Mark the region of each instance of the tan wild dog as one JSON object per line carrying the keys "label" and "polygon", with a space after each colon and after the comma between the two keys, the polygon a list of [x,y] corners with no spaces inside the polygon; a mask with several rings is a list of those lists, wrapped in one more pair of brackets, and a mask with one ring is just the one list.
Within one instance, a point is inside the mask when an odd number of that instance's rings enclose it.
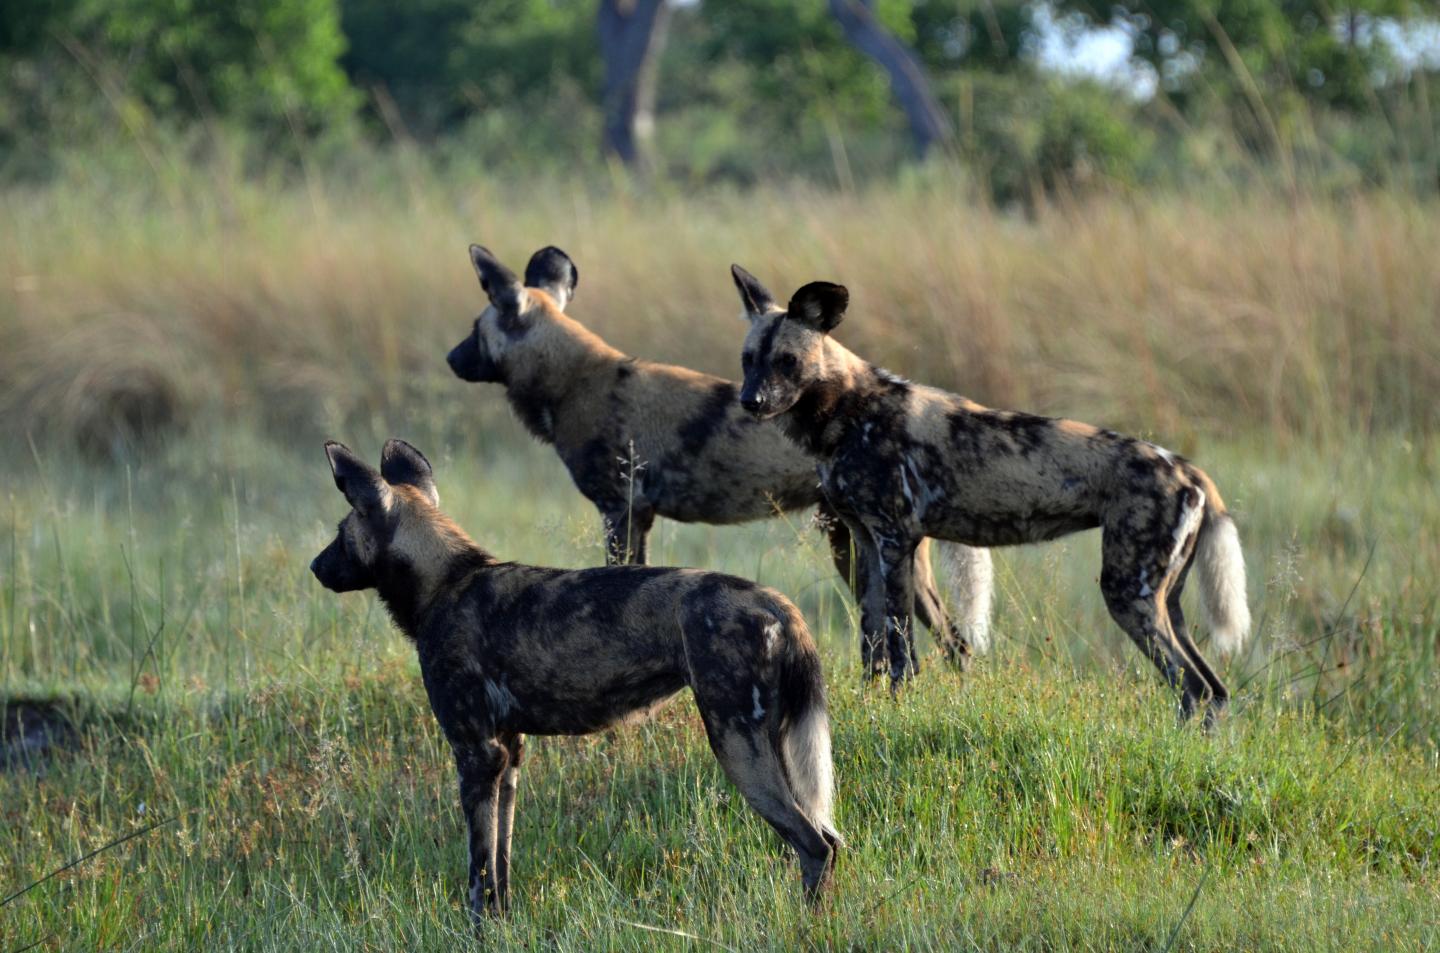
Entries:
{"label": "tan wild dog", "polygon": [[1207,724],[1224,709],[1229,694],[1192,641],[1181,610],[1180,593],[1192,564],[1198,565],[1202,599],[1216,647],[1224,654],[1239,650],[1250,630],[1244,562],[1234,523],[1213,481],[1200,468],[1154,444],[1074,421],[989,409],[961,396],[908,382],[860,358],[830,336],[849,306],[845,287],[827,282],[807,283],[782,308],[752,275],[735,265],[731,271],[751,325],[742,352],[742,406],[760,419],[777,419],[790,438],[817,458],[825,497],[850,527],[868,583],[862,597],[863,661],[870,672],[882,671],[887,653],[893,690],[912,671],[907,646],[914,589],[910,555],[924,536],[989,547],[1044,541],[1098,526],[1103,531],[1101,589],[1111,616],[1182,694],[1182,717],[1205,705]]}
{"label": "tan wild dog", "polygon": [[324,446],[336,485],[351,506],[334,539],[310,564],[316,579],[335,592],[376,589],[396,625],[415,644],[429,701],[456,760],[462,809],[469,829],[469,893],[473,917],[503,912],[508,903],[511,834],[524,735],[584,735],[642,717],[687,686],[691,689],[716,758],[746,800],[798,854],[807,898],[817,899],[829,879],[840,842],[832,821],[833,784],[829,725],[819,657],[803,617],[781,593],[735,577],[694,570],[622,566],[573,571],[502,562],[478,545],[438,510],[439,499],[430,464],[420,452],[400,439],[386,443],[378,472],[335,441]]}
{"label": "tan wild dog", "polygon": [[[738,384],[690,369],[640,360],[622,353],[565,313],[578,285],[578,270],[567,254],[552,245],[533,254],[522,281],[484,248],[471,246],[471,260],[490,304],[448,356],[449,367],[464,381],[502,383],[514,412],[535,437],[555,447],[578,489],[598,507],[605,528],[607,563],[647,562],[647,537],[657,515],[683,522],[734,524],[819,504],[834,563],[843,578],[852,581],[850,533],[825,507],[813,457],[786,439],[776,426],[758,421],[738,406]],[[941,552],[954,620],[953,625],[932,576],[928,545],[917,546],[915,557],[916,612],[951,659],[962,667],[972,648],[983,651],[988,645],[992,588],[991,560],[988,551],[947,544]]]}

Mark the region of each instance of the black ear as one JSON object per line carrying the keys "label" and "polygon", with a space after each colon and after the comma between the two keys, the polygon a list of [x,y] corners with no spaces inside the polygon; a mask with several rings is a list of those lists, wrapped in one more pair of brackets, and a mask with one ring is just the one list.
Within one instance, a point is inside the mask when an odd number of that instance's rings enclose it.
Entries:
{"label": "black ear", "polygon": [[477,245],[471,245],[469,250],[471,259],[482,287],[493,305],[503,313],[513,313],[518,312],[523,291],[523,287],[514,273],[503,265],[484,247]]}
{"label": "black ear", "polygon": [[534,253],[526,267],[524,279],[525,287],[538,288],[550,294],[562,311],[573,298],[578,282],[578,270],[573,261],[564,251],[554,246],[548,246]]}
{"label": "black ear", "polygon": [[383,448],[380,473],[386,482],[392,485],[408,485],[419,489],[426,494],[435,506],[439,501],[431,466],[427,458],[414,446],[398,438],[389,439]]}
{"label": "black ear", "polygon": [[324,446],[336,486],[357,511],[367,514],[382,508],[384,496],[387,491],[383,485],[381,475],[341,443],[334,441],[327,441]]}
{"label": "black ear", "polygon": [[816,281],[805,285],[792,296],[787,309],[787,316],[798,323],[816,330],[827,333],[839,324],[848,306],[848,291],[844,286],[824,281]]}
{"label": "black ear", "polygon": [[764,314],[776,307],[775,299],[754,276],[737,264],[732,264],[731,269],[732,278],[740,295],[748,317],[753,317]]}

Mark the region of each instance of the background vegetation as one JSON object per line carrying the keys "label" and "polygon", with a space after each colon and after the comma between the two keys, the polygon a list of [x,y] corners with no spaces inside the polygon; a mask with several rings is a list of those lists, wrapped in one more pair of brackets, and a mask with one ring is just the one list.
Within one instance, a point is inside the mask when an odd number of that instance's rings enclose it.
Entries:
{"label": "background vegetation", "polygon": [[[725,266],[740,261],[779,292],[824,276],[852,288],[844,342],[904,374],[1000,406],[1071,415],[1140,434],[1194,457],[1215,476],[1242,525],[1258,638],[1224,673],[1238,697],[1233,717],[1212,736],[1174,726],[1173,700],[1103,612],[1093,538],[1000,552],[996,651],[967,679],[933,666],[898,704],[856,681],[853,616],[805,516],[728,529],[660,524],[655,560],[724,569],[775,585],[796,599],[820,637],[835,710],[840,825],[851,843],[829,911],[805,914],[793,866],[719,775],[684,699],[651,726],[583,740],[538,740],[530,747],[516,837],[519,909],[489,937],[500,948],[1433,949],[1440,941],[1440,493],[1440,289],[1436,135],[1425,55],[1384,36],[1424,36],[1434,10],[1425,4],[1155,3],[1137,9],[877,1],[873,13],[922,63],[954,136],[919,159],[883,73],[848,43],[825,3],[740,0],[671,9],[647,163],[628,169],[601,154],[603,85],[592,4],[256,0],[244,3],[73,0],[0,9],[0,624],[0,949],[451,948],[465,933],[462,837],[451,775],[410,655],[372,597],[327,594],[304,571],[343,513],[318,446],[332,435],[371,455],[390,434],[410,438],[435,460],[447,511],[502,557],[580,567],[601,561],[598,522],[549,449],[527,439],[495,389],[459,383],[442,362],[483,301],[463,249],[479,240],[516,265],[548,242],[570,251],[582,274],[572,313],[628,352],[735,376],[742,325]],[[1075,77],[1085,61],[1051,49],[1106,24],[1132,37],[1136,56],[1120,85]]]}

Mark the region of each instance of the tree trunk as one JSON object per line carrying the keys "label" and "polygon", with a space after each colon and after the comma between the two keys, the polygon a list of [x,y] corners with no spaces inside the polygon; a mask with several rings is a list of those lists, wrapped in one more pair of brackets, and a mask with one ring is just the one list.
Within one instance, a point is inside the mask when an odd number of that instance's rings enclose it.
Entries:
{"label": "tree trunk", "polygon": [[648,145],[653,132],[653,117],[659,56],[665,41],[669,15],[668,0],[600,0],[597,27],[604,68],[603,89],[603,152],[632,168],[645,170],[648,164]]}
{"label": "tree trunk", "polygon": [[868,0],[829,0],[830,10],[850,43],[888,72],[893,91],[908,120],[917,152],[922,156],[934,147],[940,146],[948,149],[954,142],[953,129],[934,94],[923,66],[913,51],[886,30],[875,17]]}

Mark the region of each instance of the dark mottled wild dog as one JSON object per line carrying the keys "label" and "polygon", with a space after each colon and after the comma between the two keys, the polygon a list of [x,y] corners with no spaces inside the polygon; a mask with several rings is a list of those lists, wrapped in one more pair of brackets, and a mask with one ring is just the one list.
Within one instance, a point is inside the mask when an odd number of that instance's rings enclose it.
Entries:
{"label": "dark mottled wild dog", "polygon": [[817,898],[828,880],[840,840],[831,820],[833,786],[829,728],[820,661],[799,611],[780,593],[732,576],[691,570],[627,566],[571,571],[500,562],[439,512],[436,485],[427,458],[402,440],[387,442],[378,472],[337,442],[325,444],[335,483],[352,507],[331,543],[310,565],[319,582],[337,593],[375,588],[397,626],[415,643],[430,704],[455,755],[462,807],[469,829],[469,892],[473,915],[502,912],[507,907],[511,836],[523,734],[585,735],[646,714],[689,685],[718,761],[748,802],[799,855],[807,897]]}
{"label": "dark mottled wild dog", "polygon": [[[639,360],[623,354],[563,312],[578,284],[578,270],[565,252],[551,246],[534,253],[521,280],[483,248],[471,246],[470,257],[491,304],[474,322],[471,333],[447,355],[452,370],[465,381],[503,383],[514,412],[535,437],[554,446],[579,490],[598,507],[605,528],[607,563],[646,562],[647,536],[657,515],[681,521],[732,525],[820,503],[834,561],[842,577],[851,580],[849,532],[844,523],[825,512],[813,458],[787,440],[774,425],[760,422],[739,408],[737,383],[684,368]],[[954,661],[962,665],[972,646],[983,651],[988,641],[992,578],[989,552],[948,545],[942,553],[956,620],[952,626],[932,576],[928,546],[921,545],[915,555],[916,612]]]}
{"label": "dark mottled wild dog", "polygon": [[1227,654],[1240,648],[1250,629],[1243,559],[1235,526],[1214,483],[1200,468],[1154,444],[1074,421],[989,409],[958,395],[908,382],[865,361],[829,336],[849,306],[846,288],[826,282],[807,283],[782,308],[754,277],[735,265],[731,272],[752,323],[744,344],[742,406],[759,418],[778,418],[788,436],[818,458],[825,496],[851,528],[867,579],[862,601],[864,658],[871,672],[883,668],[882,637],[894,688],[908,673],[907,639],[913,591],[909,554],[924,535],[987,547],[1048,540],[1097,526],[1103,530],[1101,589],[1111,616],[1181,692],[1184,717],[1205,704],[1207,721],[1223,710],[1229,695],[1191,640],[1181,611],[1180,594],[1192,563],[1198,562],[1202,598],[1216,647]]}

